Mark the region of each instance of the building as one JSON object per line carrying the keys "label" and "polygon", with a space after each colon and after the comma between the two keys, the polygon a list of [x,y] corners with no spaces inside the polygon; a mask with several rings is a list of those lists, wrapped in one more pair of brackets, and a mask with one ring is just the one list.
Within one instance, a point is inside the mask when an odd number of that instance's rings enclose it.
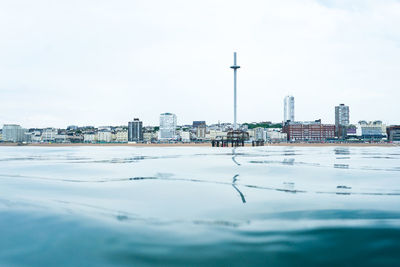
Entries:
{"label": "building", "polygon": [[42,132],[42,141],[45,142],[55,142],[56,138],[56,137],[58,133],[57,129],[53,128],[44,128]]}
{"label": "building", "polygon": [[193,129],[195,134],[198,139],[204,139],[206,136],[206,122],[204,121],[193,121],[192,128]]}
{"label": "building", "polygon": [[265,139],[264,128],[260,127],[258,127],[254,129],[254,141],[265,141]]}
{"label": "building", "polygon": [[300,141],[319,142],[334,138],[335,134],[335,125],[331,124],[322,124],[320,119],[315,121],[307,122],[290,122],[286,123],[283,127],[283,132],[287,134],[287,140],[297,142],[295,141]]}
{"label": "building", "polygon": [[190,142],[191,140],[191,133],[188,131],[181,131],[180,133],[181,141],[184,142]]}
{"label": "building", "polygon": [[386,137],[386,126],[381,122],[383,121],[372,121],[374,122],[359,121],[357,128],[357,136],[358,136],[362,139],[370,140],[375,139],[381,139]]}
{"label": "building", "polygon": [[266,132],[266,141],[269,142],[274,143],[285,142],[289,139],[287,139],[287,134],[281,132],[281,129],[273,128],[268,128]]}
{"label": "building", "polygon": [[79,127],[75,125],[71,125],[69,126],[68,126],[66,130],[69,131],[77,131]]}
{"label": "building", "polygon": [[208,134],[206,134],[206,139],[212,140],[226,138],[228,132],[224,131],[216,130],[210,130]]}
{"label": "building", "polygon": [[346,130],[350,123],[349,120],[349,107],[343,104],[338,105],[340,106],[335,106],[335,132],[336,136],[340,138],[344,138],[346,135]]}
{"label": "building", "polygon": [[192,127],[195,128],[199,127],[200,126],[204,126],[205,127],[206,126],[206,122],[204,121],[193,121]]}
{"label": "building", "polygon": [[395,125],[397,126],[393,126],[387,127],[387,131],[388,141],[391,142],[400,142],[400,125]]}
{"label": "building", "polygon": [[3,124],[2,134],[2,138],[4,142],[23,142],[27,141],[27,139],[28,135],[26,134],[28,131],[28,130],[23,128],[19,125],[13,124],[5,124],[4,126]]}
{"label": "building", "polygon": [[[128,131],[124,130],[120,130],[115,133],[115,141],[120,143],[124,143],[128,142]],[[143,142],[143,137],[142,140]],[[143,136],[143,133],[142,134]]]}
{"label": "building", "polygon": [[143,142],[143,128],[142,121],[141,121],[137,118],[134,119],[134,120],[128,123],[128,142]]}
{"label": "building", "polygon": [[169,113],[162,113],[164,114],[160,114],[160,120],[159,135],[159,139],[160,141],[165,140],[171,140],[176,138],[176,131],[177,119],[175,114]]}
{"label": "building", "polygon": [[97,134],[96,134],[93,132],[88,132],[83,134],[83,141],[86,143],[95,143],[97,140]]}
{"label": "building", "polygon": [[346,139],[353,139],[357,138],[357,127],[358,126],[350,124],[352,125],[350,125],[346,127],[346,131],[345,136],[346,134]]}
{"label": "building", "polygon": [[111,142],[112,138],[112,134],[111,131],[103,130],[99,131],[98,130],[97,137],[97,141],[99,142],[103,142],[107,143]]}
{"label": "building", "polygon": [[286,123],[288,121],[292,121],[292,123],[295,119],[294,118],[294,97],[292,96],[286,96],[284,99],[284,123]]}

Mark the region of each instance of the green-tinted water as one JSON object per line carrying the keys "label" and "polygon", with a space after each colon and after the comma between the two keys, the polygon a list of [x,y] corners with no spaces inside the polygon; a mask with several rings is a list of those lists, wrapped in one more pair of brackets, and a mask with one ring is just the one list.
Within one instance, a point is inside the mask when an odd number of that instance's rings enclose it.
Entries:
{"label": "green-tinted water", "polygon": [[397,265],[400,259],[400,148],[344,147],[295,148],[287,147],[228,148],[89,147],[0,147],[0,266],[104,266],[132,265],[193,266],[206,265],[210,266],[309,265]]}

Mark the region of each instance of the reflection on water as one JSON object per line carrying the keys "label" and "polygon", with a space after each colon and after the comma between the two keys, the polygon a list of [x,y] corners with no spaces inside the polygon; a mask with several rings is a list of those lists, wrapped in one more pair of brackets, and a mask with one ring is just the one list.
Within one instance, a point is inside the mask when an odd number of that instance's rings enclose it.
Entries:
{"label": "reflection on water", "polygon": [[349,164],[334,164],[334,168],[344,169],[348,169],[349,168]]}
{"label": "reflection on water", "polygon": [[302,265],[340,264],[344,261],[350,265],[396,265],[400,259],[400,186],[399,182],[400,160],[400,148],[336,147],[242,147],[238,148],[184,147],[179,148],[137,147],[59,147],[0,147],[0,235],[0,266],[53,266],[63,264],[71,266],[128,265],[196,266],[205,265],[227,266]]}
{"label": "reflection on water", "polygon": [[335,155],[350,155],[350,148],[348,147],[338,147],[334,149]]}
{"label": "reflection on water", "polygon": [[243,203],[246,203],[245,197],[244,197],[243,193],[239,190],[235,184],[237,180],[237,177],[240,175],[235,175],[233,178],[232,186],[234,187],[234,188],[239,194],[241,198]]}

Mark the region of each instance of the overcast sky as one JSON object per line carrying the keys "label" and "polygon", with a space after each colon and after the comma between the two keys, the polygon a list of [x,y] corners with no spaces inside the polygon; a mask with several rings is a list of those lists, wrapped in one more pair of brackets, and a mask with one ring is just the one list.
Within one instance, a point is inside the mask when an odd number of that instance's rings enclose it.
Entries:
{"label": "overcast sky", "polygon": [[65,127],[69,125],[126,125],[129,120],[138,117],[147,125],[158,125],[160,113],[171,112],[177,114],[178,124],[190,123],[194,120],[205,120],[209,123],[233,121],[233,72],[229,67],[233,62],[233,52],[238,51],[238,122],[283,121],[283,97],[288,94],[295,96],[295,120],[313,120],[321,118],[324,123],[334,123],[334,106],[343,103],[350,105],[350,121],[355,124],[358,120],[381,120],[389,124],[400,124],[400,1],[360,0],[233,1],[204,0],[200,1],[151,1],[114,0],[72,1],[13,0],[0,2],[0,124],[16,123],[26,127]]}

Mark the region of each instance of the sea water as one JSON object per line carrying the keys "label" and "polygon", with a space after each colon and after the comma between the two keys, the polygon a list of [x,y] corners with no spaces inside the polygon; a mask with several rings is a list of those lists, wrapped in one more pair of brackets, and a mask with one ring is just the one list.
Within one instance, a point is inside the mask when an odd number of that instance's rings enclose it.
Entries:
{"label": "sea water", "polygon": [[235,148],[189,147],[89,147],[85,146],[63,147],[0,147],[0,266],[229,266],[348,265],[400,265],[400,147],[247,147]]}

